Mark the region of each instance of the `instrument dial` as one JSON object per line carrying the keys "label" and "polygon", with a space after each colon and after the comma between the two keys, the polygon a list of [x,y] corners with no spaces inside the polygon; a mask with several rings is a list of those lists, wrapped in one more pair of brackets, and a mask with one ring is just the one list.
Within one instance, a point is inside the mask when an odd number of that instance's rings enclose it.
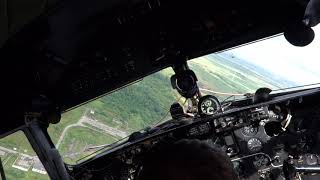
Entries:
{"label": "instrument dial", "polygon": [[254,156],[254,160],[253,163],[256,168],[259,169],[259,168],[267,166],[267,165],[269,162],[268,158],[263,155],[256,155],[258,156]]}
{"label": "instrument dial", "polygon": [[242,134],[246,136],[251,137],[257,134],[258,130],[258,128],[257,127],[249,126],[245,126],[242,130]]}
{"label": "instrument dial", "polygon": [[212,115],[219,111],[221,108],[220,103],[216,97],[211,95],[207,95],[200,98],[198,108],[198,112],[202,115]]}
{"label": "instrument dial", "polygon": [[306,154],[306,163],[309,165],[317,165],[318,163],[318,157],[316,155],[312,154],[308,154],[307,156]]}
{"label": "instrument dial", "polygon": [[247,143],[248,149],[252,152],[257,152],[261,150],[262,148],[262,144],[260,140],[256,138],[251,138]]}

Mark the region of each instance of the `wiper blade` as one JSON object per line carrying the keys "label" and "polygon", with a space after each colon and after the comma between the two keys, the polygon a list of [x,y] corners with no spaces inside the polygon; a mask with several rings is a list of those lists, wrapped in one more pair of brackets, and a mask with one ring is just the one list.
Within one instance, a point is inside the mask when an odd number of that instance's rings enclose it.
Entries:
{"label": "wiper blade", "polygon": [[85,151],[89,151],[95,149],[99,149],[97,150],[92,153],[81,158],[76,161],[77,164],[83,161],[83,160],[93,156],[102,151],[108,149],[106,148],[112,149],[125,143],[128,142],[127,140],[129,137],[130,136],[123,138],[115,142],[110,144],[106,144],[102,145],[89,147],[84,150]]}
{"label": "wiper blade", "polygon": [[211,90],[202,88],[199,88],[199,90],[209,92],[215,94],[223,95],[234,96],[245,96],[245,94],[237,93],[230,93],[215,91]]}

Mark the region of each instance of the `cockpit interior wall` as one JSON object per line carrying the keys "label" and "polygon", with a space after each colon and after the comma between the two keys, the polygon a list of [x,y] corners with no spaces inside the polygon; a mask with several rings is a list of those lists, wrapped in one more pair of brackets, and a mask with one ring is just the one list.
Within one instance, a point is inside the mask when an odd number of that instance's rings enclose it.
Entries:
{"label": "cockpit interior wall", "polygon": [[0,48],[10,36],[16,32],[25,25],[29,23],[34,19],[42,14],[48,7],[49,6],[54,4],[57,0],[29,0],[25,1],[17,0],[1,0],[0,3]]}

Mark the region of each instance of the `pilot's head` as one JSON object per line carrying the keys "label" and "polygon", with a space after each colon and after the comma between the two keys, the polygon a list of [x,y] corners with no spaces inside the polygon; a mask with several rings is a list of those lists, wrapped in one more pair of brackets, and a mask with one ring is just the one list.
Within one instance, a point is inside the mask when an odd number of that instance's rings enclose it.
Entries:
{"label": "pilot's head", "polygon": [[233,169],[232,164],[226,154],[211,146],[206,143],[202,142],[198,140],[181,140],[176,143],[160,148],[151,153],[147,155],[143,163],[140,171],[138,175],[138,180],[236,180],[238,179]]}

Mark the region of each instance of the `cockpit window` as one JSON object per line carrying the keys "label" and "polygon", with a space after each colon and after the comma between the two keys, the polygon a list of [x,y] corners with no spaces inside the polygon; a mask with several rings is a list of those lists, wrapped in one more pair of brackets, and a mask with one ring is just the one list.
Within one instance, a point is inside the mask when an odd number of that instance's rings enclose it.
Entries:
{"label": "cockpit window", "polygon": [[47,172],[29,143],[26,137],[22,131],[18,131],[4,138],[0,139],[0,156],[4,170],[5,175],[6,179],[11,180],[18,180],[22,179],[27,180],[48,180],[49,178]]}
{"label": "cockpit window", "polygon": [[316,36],[312,43],[305,47],[297,47],[293,46],[287,42],[284,36],[280,36],[243,46],[220,53],[212,54],[192,60],[189,65],[195,72],[199,80],[200,87],[204,93],[214,93],[219,97],[223,99],[226,95],[233,95],[237,97],[247,93],[254,93],[259,87],[267,87],[275,91],[279,91],[283,89],[298,87],[312,84],[316,84],[320,82],[320,73],[318,69],[320,62],[318,59],[320,55],[320,27],[319,25],[314,28]]}
{"label": "cockpit window", "polygon": [[[113,143],[125,138],[132,133],[141,129],[149,127],[166,120],[170,118],[169,110],[172,103],[177,102],[183,105],[186,101],[171,87],[170,78],[174,73],[171,67],[151,75],[138,82],[64,113],[60,124],[49,126],[49,133],[53,141],[60,152],[65,162],[69,164],[76,164],[83,158],[93,153],[102,148],[110,147]],[[295,47],[289,44],[282,35],[273,38],[219,53],[212,54],[189,61],[189,67],[197,74],[201,94],[213,94],[221,101],[245,98],[247,93],[254,93],[258,88],[267,87],[277,92],[284,89],[303,86],[320,82],[320,74],[318,69],[320,65],[319,56],[320,58],[320,40],[319,38],[320,26],[314,28],[316,33],[316,37],[313,43],[305,47]],[[186,103],[184,108],[188,108]]]}
{"label": "cockpit window", "polygon": [[110,144],[126,137],[132,133],[139,130],[155,124],[159,121],[170,118],[169,111],[171,104],[180,100],[181,101],[180,95],[171,88],[170,78],[173,73],[172,68],[168,68],[151,75],[131,85],[79,107],[64,113],[61,122],[55,125],[49,126],[49,133],[53,141],[60,152],[62,157],[66,163],[75,164],[80,159]]}

